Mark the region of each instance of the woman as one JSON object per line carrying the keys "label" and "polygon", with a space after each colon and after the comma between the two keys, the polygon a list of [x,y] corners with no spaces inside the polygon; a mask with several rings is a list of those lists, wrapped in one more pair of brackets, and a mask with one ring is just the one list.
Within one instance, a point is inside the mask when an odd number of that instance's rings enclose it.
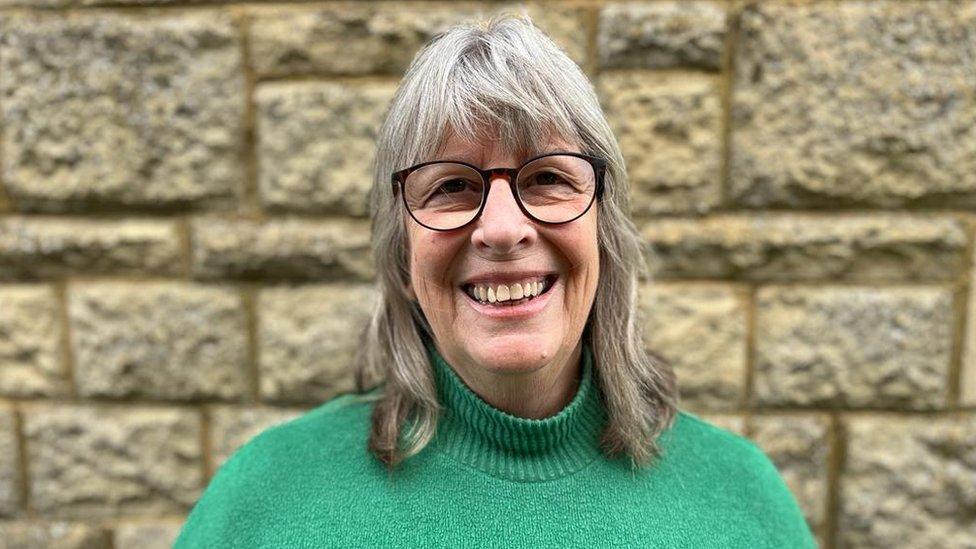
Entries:
{"label": "woman", "polygon": [[621,154],[592,88],[578,67],[527,19],[501,17],[481,26],[459,26],[434,39],[415,59],[395,95],[379,135],[375,179],[370,199],[380,300],[365,334],[357,380],[360,394],[340,395],[298,419],[265,431],[240,449],[220,468],[181,532],[176,547],[467,546],[540,547],[544,546],[811,547],[816,545],[795,501],[770,461],[754,444],[677,409],[677,387],[670,367],[646,355],[636,324],[636,286],[642,264],[638,234],[627,217],[627,179]]}

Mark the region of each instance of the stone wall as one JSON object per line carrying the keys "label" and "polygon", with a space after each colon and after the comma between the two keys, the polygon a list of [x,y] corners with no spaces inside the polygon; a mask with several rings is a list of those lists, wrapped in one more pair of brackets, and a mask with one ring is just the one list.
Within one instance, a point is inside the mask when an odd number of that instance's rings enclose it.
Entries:
{"label": "stone wall", "polygon": [[356,330],[374,297],[365,206],[376,127],[403,71],[421,44],[454,22],[511,7],[527,11],[591,76],[624,150],[632,180],[633,213],[646,239],[653,277],[640,294],[648,344],[676,364],[684,407],[756,441],[778,465],[824,547],[976,547],[976,294],[970,292],[976,200],[976,1],[686,2],[393,2],[235,3],[195,0],[0,0],[0,547],[168,547],[214,470],[248,437],[352,387],[347,368]]}

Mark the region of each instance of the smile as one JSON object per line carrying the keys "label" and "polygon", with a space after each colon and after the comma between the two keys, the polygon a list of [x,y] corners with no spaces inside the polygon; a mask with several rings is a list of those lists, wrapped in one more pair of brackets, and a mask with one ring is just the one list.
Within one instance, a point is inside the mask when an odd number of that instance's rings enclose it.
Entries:
{"label": "smile", "polygon": [[556,278],[555,274],[550,276],[536,277],[509,284],[469,284],[464,286],[464,291],[468,296],[482,304],[493,304],[497,306],[508,306],[530,301],[536,297],[545,293],[551,288]]}

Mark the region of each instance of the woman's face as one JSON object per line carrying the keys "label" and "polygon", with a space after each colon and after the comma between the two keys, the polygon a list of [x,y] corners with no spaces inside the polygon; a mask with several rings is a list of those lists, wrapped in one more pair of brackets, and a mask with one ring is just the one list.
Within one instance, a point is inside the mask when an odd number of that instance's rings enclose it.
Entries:
{"label": "woman's face", "polygon": [[[576,356],[582,332],[594,299],[599,275],[599,251],[597,241],[597,208],[595,204],[579,219],[560,225],[543,225],[527,218],[519,208],[504,177],[498,177],[489,182],[490,190],[481,217],[471,224],[458,230],[442,232],[426,229],[407,217],[411,281],[407,290],[412,299],[416,299],[430,324],[439,350],[448,362],[475,375],[491,373],[532,372],[551,364],[560,369]],[[478,146],[455,138],[446,143],[438,159],[461,160],[482,168],[517,167],[526,160],[502,151],[495,140]],[[532,284],[545,278],[554,281],[549,289],[518,307],[480,304],[465,291],[474,282],[496,290],[501,283],[507,285],[511,300],[512,284]],[[553,151],[581,152],[561,140],[554,140],[538,154]]]}

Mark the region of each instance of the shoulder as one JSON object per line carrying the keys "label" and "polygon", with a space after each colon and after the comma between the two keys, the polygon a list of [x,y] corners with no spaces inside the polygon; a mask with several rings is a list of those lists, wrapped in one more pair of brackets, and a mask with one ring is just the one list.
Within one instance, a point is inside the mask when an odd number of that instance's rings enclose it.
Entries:
{"label": "shoulder", "polygon": [[686,462],[694,462],[696,466],[722,475],[735,473],[737,479],[754,481],[760,480],[771,484],[773,488],[779,489],[781,478],[775,466],[767,455],[751,440],[743,436],[712,424],[693,413],[681,410],[665,441],[667,450],[674,453],[674,458]]}
{"label": "shoulder", "polygon": [[357,481],[349,475],[359,471],[367,472],[372,465],[366,447],[372,404],[369,393],[362,394],[347,393],[336,397],[298,417],[264,430],[238,449],[221,465],[192,509],[174,547],[221,547],[235,545],[228,540],[241,536],[258,536],[266,533],[259,530],[249,531],[267,523],[267,517],[286,516],[306,504],[309,498],[308,486],[339,490]]}
{"label": "shoulder", "polygon": [[693,471],[697,478],[703,478],[712,490],[723,498],[742,502],[749,515],[762,518],[761,525],[770,539],[790,540],[790,545],[815,546],[812,535],[797,501],[771,459],[752,441],[745,437],[714,425],[690,412],[680,411],[673,427],[667,432],[670,436],[665,444],[666,452],[672,453],[670,462],[685,471]]}

